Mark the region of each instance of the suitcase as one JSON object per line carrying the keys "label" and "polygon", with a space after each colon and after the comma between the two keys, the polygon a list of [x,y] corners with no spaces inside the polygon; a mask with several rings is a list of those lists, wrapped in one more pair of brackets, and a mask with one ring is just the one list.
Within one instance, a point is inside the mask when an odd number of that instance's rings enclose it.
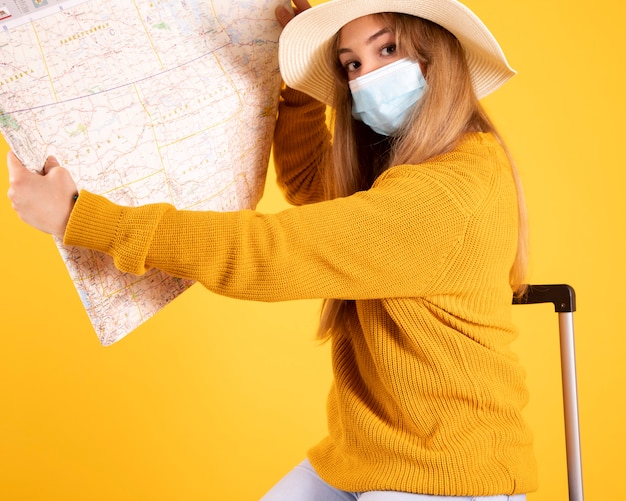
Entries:
{"label": "suitcase", "polygon": [[582,464],[580,438],[575,348],[574,336],[573,313],[576,309],[575,291],[571,286],[564,284],[554,284],[552,285],[529,285],[527,293],[522,297],[513,299],[513,304],[524,304],[553,303],[559,322],[561,370],[562,380],[564,415],[566,450],[569,497],[569,501],[583,501]]}

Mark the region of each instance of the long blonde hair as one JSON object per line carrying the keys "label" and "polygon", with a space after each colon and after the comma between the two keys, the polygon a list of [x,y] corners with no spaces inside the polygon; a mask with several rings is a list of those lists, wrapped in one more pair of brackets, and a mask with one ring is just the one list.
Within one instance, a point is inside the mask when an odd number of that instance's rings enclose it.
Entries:
{"label": "long blonde hair", "polygon": [[[528,230],[526,210],[521,181],[511,156],[494,126],[479,102],[474,91],[462,46],[450,32],[435,23],[414,16],[392,13],[378,14],[396,36],[396,43],[405,57],[421,62],[429,88],[406,122],[409,126],[403,128],[393,139],[379,136],[366,126],[352,118],[352,102],[347,82],[347,77],[338,60],[337,54],[339,34],[337,34],[327,53],[328,64],[335,69],[335,101],[332,108],[331,123],[334,130],[333,140],[332,167],[325,172],[326,197],[330,199],[345,196],[370,188],[377,176],[393,165],[422,163],[433,157],[453,150],[467,132],[490,132],[497,138],[509,156],[517,192],[518,206],[518,247],[516,257],[510,272],[510,281],[513,293],[518,296],[524,293],[528,259]],[[345,321],[346,313],[353,305],[353,301],[329,299],[323,305],[318,337],[324,339],[330,336],[335,326]]]}

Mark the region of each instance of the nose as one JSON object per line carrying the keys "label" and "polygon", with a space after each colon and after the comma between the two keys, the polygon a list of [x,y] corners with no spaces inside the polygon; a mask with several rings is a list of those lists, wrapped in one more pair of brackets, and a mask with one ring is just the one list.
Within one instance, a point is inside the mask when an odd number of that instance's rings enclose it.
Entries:
{"label": "nose", "polygon": [[369,61],[361,60],[361,66],[359,67],[359,71],[354,73],[348,74],[348,79],[353,80],[357,78],[362,77],[387,65],[387,62],[383,62],[376,60]]}
{"label": "nose", "polygon": [[381,68],[387,64],[379,61],[372,61],[370,62],[362,62],[359,73],[359,76],[363,76],[374,71]]}

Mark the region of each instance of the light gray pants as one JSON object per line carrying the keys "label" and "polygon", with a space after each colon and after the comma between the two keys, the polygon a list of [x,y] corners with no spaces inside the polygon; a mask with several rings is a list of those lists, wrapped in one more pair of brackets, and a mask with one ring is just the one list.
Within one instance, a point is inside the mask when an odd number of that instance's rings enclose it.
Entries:
{"label": "light gray pants", "polygon": [[340,491],[330,486],[320,478],[307,459],[290,472],[263,497],[260,501],[397,501],[526,501],[526,494],[511,496],[503,495],[478,497],[440,496],[426,495],[385,491],[376,491],[360,493]]}

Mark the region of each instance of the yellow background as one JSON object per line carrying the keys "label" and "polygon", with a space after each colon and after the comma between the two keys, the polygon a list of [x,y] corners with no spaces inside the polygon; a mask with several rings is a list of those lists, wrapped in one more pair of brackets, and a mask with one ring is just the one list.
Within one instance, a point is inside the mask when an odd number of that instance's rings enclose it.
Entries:
{"label": "yellow background", "polygon": [[[0,500],[256,500],[325,434],[324,402],[330,379],[327,346],[320,347],[312,340],[319,306],[316,301],[269,304],[239,302],[216,296],[197,285],[122,341],[106,349],[100,346],[52,240],[21,223],[3,195],[0,200],[3,241],[0,258]],[[520,1],[472,0],[467,2],[493,31],[519,75],[484,102],[512,150],[524,178],[532,228],[532,283],[571,283],[577,290],[578,311],[575,315],[584,474],[587,500],[623,499],[625,401],[624,396],[626,331],[623,317],[626,244],[625,160],[622,152],[626,106],[623,63],[625,4],[618,0],[580,4],[564,0]],[[527,368],[532,399],[525,413],[535,429],[541,488],[529,497],[530,501],[566,500],[556,315],[550,306],[517,307],[515,314],[524,333],[516,346]],[[261,211],[276,211],[285,206],[278,195],[271,169]],[[7,175],[1,175],[0,191],[7,192]],[[2,165],[7,146],[2,142]]]}

